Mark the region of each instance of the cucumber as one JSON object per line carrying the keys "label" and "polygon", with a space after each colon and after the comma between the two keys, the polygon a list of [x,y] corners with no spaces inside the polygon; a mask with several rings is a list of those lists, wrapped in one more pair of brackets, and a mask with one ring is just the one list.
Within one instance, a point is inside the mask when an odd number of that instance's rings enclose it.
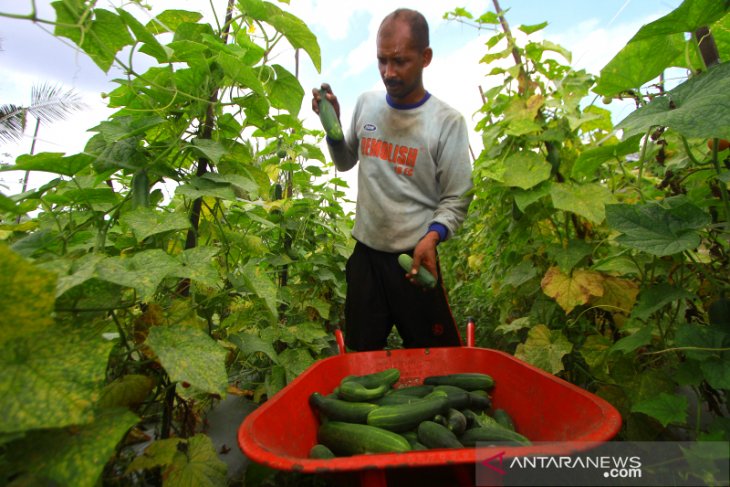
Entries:
{"label": "cucumber", "polygon": [[411,386],[394,389],[388,392],[389,395],[407,395],[419,397],[423,397],[433,391],[434,386],[428,385],[414,385],[416,386]]}
{"label": "cucumber", "polygon": [[380,406],[369,413],[367,419],[367,424],[392,431],[397,432],[403,432],[416,428],[422,421],[431,419],[438,414],[444,414],[448,409],[448,397],[438,397],[424,398],[409,404]]}
{"label": "cucumber", "polygon": [[309,399],[310,405],[330,420],[357,423],[365,423],[369,412],[378,407],[377,405],[365,402],[353,402],[336,399],[323,396],[320,393],[316,392],[311,394]]}
{"label": "cucumber", "polygon": [[353,402],[366,402],[383,397],[389,388],[390,387],[384,384],[377,387],[369,388],[358,382],[352,381],[344,381],[339,387],[338,394],[341,399]]}
{"label": "cucumber", "polygon": [[334,108],[331,102],[327,99],[325,90],[320,88],[319,113],[319,117],[328,138],[338,142],[344,140],[344,137],[341,125]]}
{"label": "cucumber", "polygon": [[462,409],[461,411],[462,413],[465,417],[467,425],[467,428],[478,426],[478,417],[476,413],[472,410],[470,409]]}
{"label": "cucumber", "polygon": [[495,422],[494,424],[468,429],[458,438],[464,446],[474,446],[478,443],[495,442],[504,443],[522,446],[531,444],[530,440],[524,436],[516,432],[507,429]]}
{"label": "cucumber", "polygon": [[398,381],[400,377],[400,371],[396,368],[391,368],[374,373],[362,375],[352,375],[344,377],[341,381],[341,384],[345,382],[357,382],[368,388],[375,388],[381,385],[385,385],[389,388]]}
{"label": "cucumber", "polygon": [[503,409],[495,409],[492,416],[493,416],[497,423],[506,428],[510,430],[515,431],[515,427],[512,419],[508,413]]}
{"label": "cucumber", "polygon": [[149,191],[150,187],[148,174],[146,170],[143,169],[134,174],[132,181],[132,204],[133,208],[150,207],[150,196]]}
{"label": "cucumber", "polygon": [[445,426],[457,436],[462,434],[466,430],[467,424],[467,420],[464,414],[458,410],[451,407],[447,412],[446,417],[447,422]]}
{"label": "cucumber", "polygon": [[490,409],[492,407],[491,400],[487,392],[483,390],[468,391],[469,399],[469,407],[475,410],[481,411]]}
{"label": "cucumber", "polygon": [[405,404],[409,404],[421,400],[422,398],[405,394],[387,394],[382,397],[371,401],[373,403],[379,406],[392,405]]}
{"label": "cucumber", "polygon": [[408,441],[410,445],[412,450],[426,450],[429,448],[418,441],[417,432],[415,431],[409,431],[401,434]]}
{"label": "cucumber", "polygon": [[462,409],[470,406],[470,397],[468,392],[460,387],[448,385],[440,385],[434,387],[434,391],[442,391],[447,394],[450,408],[458,409]]}
{"label": "cucumber", "polygon": [[405,452],[411,449],[409,442],[402,436],[391,431],[369,425],[330,421],[320,426],[317,435],[317,441],[326,446],[335,454],[345,456],[370,453]]}
{"label": "cucumber", "polygon": [[328,459],[335,458],[335,454],[326,446],[318,443],[313,446],[310,450],[309,454],[309,458],[316,459]]}
{"label": "cucumber", "polygon": [[[436,279],[425,267],[420,265],[416,277],[416,279],[419,283],[428,288],[434,288],[436,285]],[[410,273],[412,269],[413,261],[412,257],[407,254],[400,254],[398,257],[398,261],[400,265],[406,272]]]}
{"label": "cucumber", "polygon": [[483,373],[455,373],[453,374],[434,376],[429,376],[424,379],[424,384],[429,385],[447,385],[459,387],[467,391],[482,390],[491,389],[494,385],[494,381],[492,377]]}
{"label": "cucumber", "polygon": [[433,421],[424,421],[419,424],[417,434],[419,442],[430,448],[463,448],[462,444],[454,433],[446,427]]}

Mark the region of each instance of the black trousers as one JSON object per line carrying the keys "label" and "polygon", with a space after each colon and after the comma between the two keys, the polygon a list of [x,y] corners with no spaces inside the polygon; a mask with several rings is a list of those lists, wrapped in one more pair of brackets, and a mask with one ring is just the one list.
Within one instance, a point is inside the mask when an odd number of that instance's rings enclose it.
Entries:
{"label": "black trousers", "polygon": [[348,260],[346,268],[347,291],[345,309],[345,340],[348,347],[356,351],[379,350],[384,348],[392,327],[396,326],[406,348],[461,346],[461,341],[455,321],[451,313],[440,274],[436,288],[426,289],[413,284],[405,277],[406,273],[399,265],[397,259],[399,254],[377,251],[357,241],[353,253]]}

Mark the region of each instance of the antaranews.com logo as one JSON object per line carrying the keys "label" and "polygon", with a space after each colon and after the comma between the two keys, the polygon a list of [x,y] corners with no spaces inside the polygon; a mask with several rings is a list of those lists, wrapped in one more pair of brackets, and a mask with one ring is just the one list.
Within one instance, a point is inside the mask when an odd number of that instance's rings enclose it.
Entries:
{"label": "antaranews.com logo", "polygon": [[679,485],[687,486],[728,485],[728,471],[730,463],[730,443],[723,441],[707,442],[615,442],[583,444],[572,442],[548,442],[534,444],[528,447],[516,447],[507,445],[477,444],[476,485],[498,485],[562,486],[581,485],[585,486],[622,485],[650,486]]}

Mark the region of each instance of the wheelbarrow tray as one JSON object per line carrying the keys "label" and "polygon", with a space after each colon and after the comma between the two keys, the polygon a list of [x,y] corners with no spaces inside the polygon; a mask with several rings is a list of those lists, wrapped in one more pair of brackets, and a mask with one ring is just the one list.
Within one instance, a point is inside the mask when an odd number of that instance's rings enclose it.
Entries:
{"label": "wheelbarrow tray", "polygon": [[[532,440],[542,444],[540,451],[545,453],[544,442],[556,442],[552,454],[566,454],[587,449],[593,444],[605,442],[614,437],[621,425],[621,417],[617,410],[603,399],[503,352],[490,349],[467,347],[447,347],[441,348],[362,352],[342,354],[318,361],[247,417],[238,429],[238,443],[244,454],[253,461],[279,470],[314,473],[368,471],[384,469],[471,465],[484,456],[477,448],[440,449],[394,453],[360,455],[330,459],[309,459],[308,453],[317,440],[318,418],[307,401],[313,392],[330,394],[344,376],[366,374],[394,367],[400,369],[401,377],[395,387],[420,384],[426,376],[466,372],[479,372],[491,375],[496,382],[491,394],[494,408],[502,408],[511,415],[518,431]],[[532,446],[501,448],[507,457],[529,454]]]}

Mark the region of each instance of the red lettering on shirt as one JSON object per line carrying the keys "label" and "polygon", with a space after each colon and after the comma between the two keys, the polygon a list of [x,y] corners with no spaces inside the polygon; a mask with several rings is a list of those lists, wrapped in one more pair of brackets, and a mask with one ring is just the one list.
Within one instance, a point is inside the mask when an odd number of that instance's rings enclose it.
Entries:
{"label": "red lettering on shirt", "polygon": [[[418,153],[418,148],[395,144],[387,141],[367,137],[363,137],[360,142],[361,149],[360,150],[362,156],[368,156],[380,159],[393,164],[393,169],[397,174],[401,174],[407,176],[412,176],[417,161]],[[403,168],[399,166],[408,166]]]}

